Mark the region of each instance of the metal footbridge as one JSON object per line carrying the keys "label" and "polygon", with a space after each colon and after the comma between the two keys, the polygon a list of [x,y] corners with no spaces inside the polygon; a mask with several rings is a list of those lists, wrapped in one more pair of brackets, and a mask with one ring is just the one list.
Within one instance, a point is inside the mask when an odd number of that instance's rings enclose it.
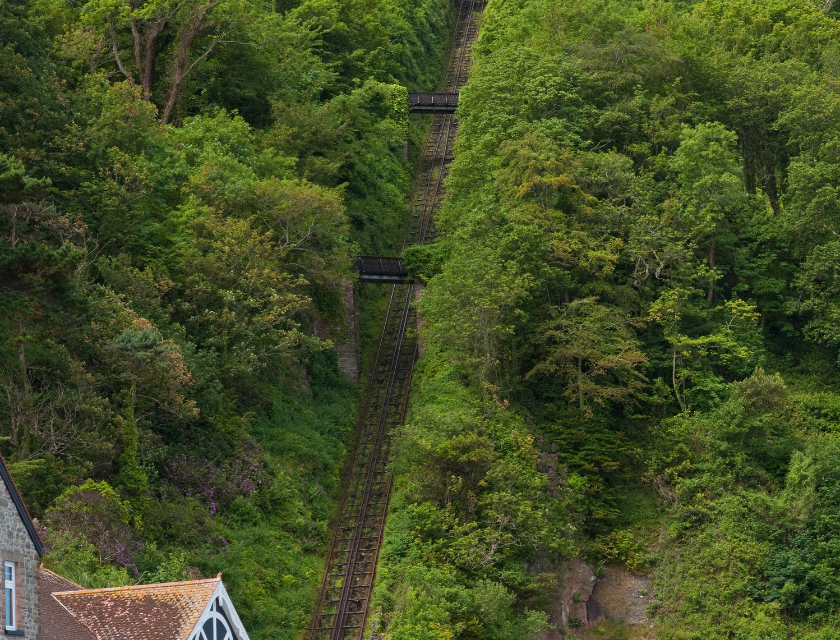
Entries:
{"label": "metal footbridge", "polygon": [[458,105],[458,93],[434,92],[417,92],[408,94],[409,108],[411,113],[455,113]]}
{"label": "metal footbridge", "polygon": [[[343,493],[334,527],[326,568],[309,636],[310,640],[361,640],[367,623],[379,551],[382,540],[392,480],[387,468],[390,452],[392,431],[404,423],[413,368],[417,355],[416,314],[413,306],[415,290],[400,259],[363,256],[357,262],[361,280],[390,284],[389,302],[374,361],[360,407],[354,447],[342,479]],[[434,114],[424,145],[415,182],[403,248],[415,244],[431,243],[437,236],[433,217],[446,198],[445,180],[452,154],[457,129],[451,95],[457,107],[457,94],[468,79],[472,49],[478,35],[478,23],[485,0],[461,0],[441,91],[417,99],[418,108],[413,111]],[[439,110],[422,110],[436,99]]]}

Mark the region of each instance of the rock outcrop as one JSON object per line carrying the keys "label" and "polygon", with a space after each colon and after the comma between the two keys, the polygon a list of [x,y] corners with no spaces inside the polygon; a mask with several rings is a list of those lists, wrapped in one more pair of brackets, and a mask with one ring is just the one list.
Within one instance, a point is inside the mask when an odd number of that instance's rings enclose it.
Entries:
{"label": "rock outcrop", "polygon": [[589,625],[589,621],[587,605],[596,583],[596,578],[591,567],[580,558],[576,558],[567,562],[565,568],[564,586],[561,592],[560,609],[560,622],[563,627],[570,628],[581,627],[585,628]]}

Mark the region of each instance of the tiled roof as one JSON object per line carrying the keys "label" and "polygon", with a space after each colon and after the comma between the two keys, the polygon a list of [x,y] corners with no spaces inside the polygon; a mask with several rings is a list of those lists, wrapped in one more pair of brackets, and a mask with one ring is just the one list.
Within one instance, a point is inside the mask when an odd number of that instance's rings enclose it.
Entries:
{"label": "tiled roof", "polygon": [[55,592],[78,591],[84,588],[42,567],[40,571],[40,588],[39,595],[41,640],[96,640],[95,636],[72,616],[52,595]]}
{"label": "tiled roof", "polygon": [[200,618],[221,580],[220,576],[213,579],[90,590],[70,590],[59,593],[53,593],[53,597],[99,640],[187,640]]}
{"label": "tiled roof", "polygon": [[33,523],[5,463],[2,454],[0,454],[0,476],[5,484],[14,504],[39,556],[43,556],[44,550],[43,543],[34,527]]}

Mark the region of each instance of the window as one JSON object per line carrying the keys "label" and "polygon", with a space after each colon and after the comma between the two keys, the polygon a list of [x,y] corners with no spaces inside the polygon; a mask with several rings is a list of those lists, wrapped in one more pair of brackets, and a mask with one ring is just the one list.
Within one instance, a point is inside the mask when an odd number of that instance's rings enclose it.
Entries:
{"label": "window", "polygon": [[16,630],[16,610],[15,562],[4,562],[5,619],[5,626],[6,630]]}
{"label": "window", "polygon": [[203,615],[204,622],[199,630],[192,636],[190,640],[236,640],[236,637],[231,629],[228,621],[221,606],[221,599],[217,599]]}

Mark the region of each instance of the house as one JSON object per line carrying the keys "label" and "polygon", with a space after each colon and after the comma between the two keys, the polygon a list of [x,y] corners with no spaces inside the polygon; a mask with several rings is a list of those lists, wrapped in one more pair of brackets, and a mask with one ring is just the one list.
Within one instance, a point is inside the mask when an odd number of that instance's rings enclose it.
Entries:
{"label": "house", "polygon": [[0,457],[0,515],[0,566],[2,566],[3,596],[0,600],[0,623],[7,636],[17,636],[26,640],[35,640],[39,638],[39,613],[37,592],[39,564],[44,551],[42,543],[1,455]]}
{"label": "house", "polygon": [[46,569],[42,569],[41,590],[42,640],[248,640],[248,636],[232,604],[219,575],[211,579],[100,589],[85,589]]}
{"label": "house", "polygon": [[4,594],[0,601],[0,621],[7,636],[19,636],[24,640],[250,640],[218,574],[215,578],[178,582],[100,589],[86,589],[41,566],[44,547],[3,460],[0,455],[0,565],[3,571]]}

